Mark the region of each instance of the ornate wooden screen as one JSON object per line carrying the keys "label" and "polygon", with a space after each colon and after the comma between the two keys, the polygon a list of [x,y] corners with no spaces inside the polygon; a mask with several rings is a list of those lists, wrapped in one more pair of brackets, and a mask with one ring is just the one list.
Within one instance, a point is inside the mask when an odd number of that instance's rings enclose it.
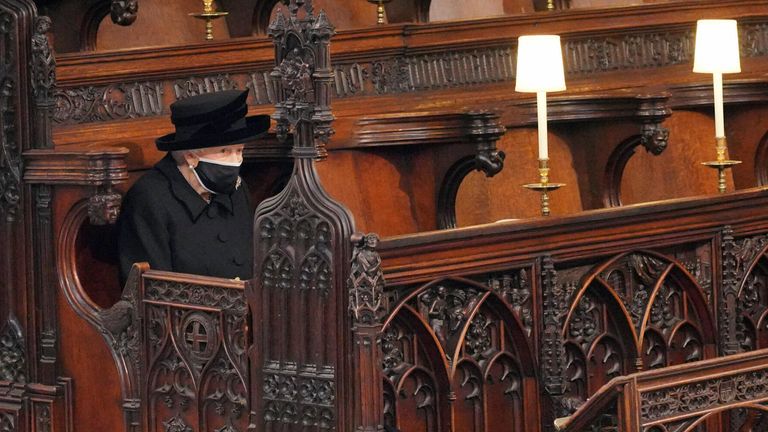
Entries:
{"label": "ornate wooden screen", "polygon": [[142,395],[145,431],[173,431],[177,432],[210,431],[227,432],[244,431],[248,428],[246,336],[246,308],[243,282],[162,272],[147,272],[142,275],[139,296],[141,300],[139,320],[142,333]]}

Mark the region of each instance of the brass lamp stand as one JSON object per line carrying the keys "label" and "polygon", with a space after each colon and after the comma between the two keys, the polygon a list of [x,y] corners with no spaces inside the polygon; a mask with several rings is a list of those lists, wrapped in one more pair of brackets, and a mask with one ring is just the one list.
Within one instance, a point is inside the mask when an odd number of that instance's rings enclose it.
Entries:
{"label": "brass lamp stand", "polygon": [[738,39],[738,23],[734,20],[710,19],[697,20],[694,63],[693,72],[712,74],[713,84],[716,147],[717,157],[715,161],[704,162],[701,164],[718,170],[718,193],[726,193],[726,170],[741,163],[741,161],[726,159],[727,145],[724,120],[723,74],[741,72],[740,59],[740,47]]}
{"label": "brass lamp stand", "polygon": [[189,15],[195,18],[205,20],[206,32],[205,40],[213,40],[213,21],[221,17],[228,15],[228,12],[219,12],[214,9],[213,4],[213,0],[203,0],[204,9],[202,13],[190,13]]}
{"label": "brass lamp stand", "polygon": [[540,182],[522,185],[526,188],[541,193],[541,212],[543,216],[550,216],[549,197],[549,192],[556,190],[566,185],[563,183],[549,183],[549,173],[550,169],[548,166],[548,159],[539,159],[539,165],[538,169]]}
{"label": "brass lamp stand", "polygon": [[701,164],[708,167],[713,168],[718,170],[718,193],[726,193],[726,170],[734,166],[742,163],[742,161],[726,159],[725,155],[727,148],[726,137],[717,137],[716,140],[717,161],[702,162]]}
{"label": "brass lamp stand", "polygon": [[380,25],[385,24],[385,10],[384,5],[392,1],[390,0],[366,0],[370,3],[377,4],[377,24]]}

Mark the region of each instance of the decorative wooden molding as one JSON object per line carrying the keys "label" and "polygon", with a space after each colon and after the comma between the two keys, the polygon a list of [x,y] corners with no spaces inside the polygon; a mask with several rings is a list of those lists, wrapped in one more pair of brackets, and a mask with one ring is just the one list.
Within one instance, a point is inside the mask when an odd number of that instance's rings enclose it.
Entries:
{"label": "decorative wooden molding", "polygon": [[129,149],[123,148],[106,148],[104,149],[55,150],[31,150],[24,152],[24,181],[31,184],[95,186],[112,186],[125,181],[128,177],[126,158]]}
{"label": "decorative wooden molding", "polygon": [[607,414],[618,417],[621,430],[641,430],[651,428],[681,427],[692,430],[720,414],[741,408],[766,412],[765,402],[768,397],[766,361],[768,350],[763,350],[753,353],[743,354],[696,362],[669,368],[641,372],[619,378],[604,387],[574,415],[565,420],[558,429],[563,432],[575,432],[584,430],[590,424]]}
{"label": "decorative wooden molding", "polygon": [[129,150],[122,148],[110,148],[99,150],[69,150],[65,151],[51,150],[30,150],[24,153],[25,166],[24,181],[30,184],[53,185],[75,185],[93,187],[90,195],[88,211],[91,223],[95,225],[115,224],[119,215],[122,197],[113,190],[114,185],[121,183],[128,178],[126,158]]}
{"label": "decorative wooden molding", "polygon": [[[248,400],[246,328],[247,309],[243,293],[244,283],[239,281],[148,270],[142,275],[139,290],[139,326],[141,331],[140,342],[142,354],[141,395],[146,421],[142,430],[156,431],[161,423],[168,430],[212,430],[227,425],[223,430],[245,430],[248,425]],[[194,427],[186,425],[188,411],[192,406],[199,413],[208,403],[212,409],[200,417]]]}
{"label": "decorative wooden molding", "polygon": [[[274,89],[268,83],[272,69],[265,56],[272,54],[256,41],[240,42],[241,48],[254,51],[255,57],[232,58],[217,70],[212,70],[206,56],[220,50],[224,56],[239,46],[234,43],[221,44],[208,53],[188,47],[163,52],[169,56],[185,56],[185,67],[147,72],[145,76],[138,75],[121,76],[118,68],[108,74],[87,70],[91,61],[107,59],[96,55],[91,60],[86,56],[64,58],[62,89],[56,93],[57,107],[54,118],[57,124],[64,125],[168,114],[168,105],[174,101],[170,91],[190,76],[196,76],[199,80],[215,82],[225,74],[227,84],[219,87],[251,88],[250,104],[255,106],[275,103]],[[408,48],[387,46],[379,50],[341,52],[335,56],[333,87],[335,98],[394,95],[426,91],[470,88],[514,81],[514,33],[474,41],[468,47],[447,34],[442,45]],[[637,72],[691,63],[693,24],[670,24],[609,30],[574,32],[564,36],[566,70],[570,80],[586,79],[600,73]],[[764,17],[741,20],[742,35],[751,42],[742,49],[744,58],[762,58],[768,55],[768,27]],[[402,30],[402,37],[412,38],[411,32],[447,31],[451,26],[442,23],[440,26]],[[131,55],[108,60],[125,63],[125,68],[138,67]],[[217,86],[205,84],[204,91],[217,91]],[[488,21],[487,26],[495,28],[497,21]],[[199,56],[200,66],[195,66],[195,56]],[[574,12],[574,20],[584,18]],[[254,58],[259,66],[253,67]],[[391,38],[389,33],[380,36]]]}
{"label": "decorative wooden molding", "polygon": [[[717,233],[726,225],[732,225],[737,230],[740,225],[754,220],[754,209],[768,204],[768,190],[761,188],[741,191],[721,196],[678,199],[629,207],[602,209],[564,217],[491,224],[465,228],[458,231],[441,231],[381,240],[378,250],[383,260],[383,270],[389,284],[401,284],[429,280],[451,269],[455,271],[469,267],[490,271],[503,271],[506,265],[537,254],[552,253],[553,258],[575,258],[619,253],[629,247],[641,249],[669,235],[681,242],[688,238],[699,238],[703,235]],[[675,218],[696,215],[698,222],[695,230],[688,228],[681,232],[681,226]],[[474,249],[445,262],[444,255],[463,247],[469,238]],[[600,237],[616,226],[622,226],[622,238]],[[494,244],[493,254],[487,255],[482,249]],[[556,253],[555,245],[562,251]]]}
{"label": "decorative wooden molding", "polygon": [[[724,84],[724,101],[725,105],[734,104],[759,103],[768,101],[768,82],[761,79],[727,79]],[[703,107],[711,107],[713,103],[713,89],[711,83],[693,83],[695,84],[679,85],[673,86],[669,88],[670,96],[669,104],[672,109],[687,109]]]}

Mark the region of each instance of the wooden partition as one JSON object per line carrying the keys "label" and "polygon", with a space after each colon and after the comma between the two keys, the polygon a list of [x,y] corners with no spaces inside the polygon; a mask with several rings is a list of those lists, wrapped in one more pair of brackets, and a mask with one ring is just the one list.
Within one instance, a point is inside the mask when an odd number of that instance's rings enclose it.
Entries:
{"label": "wooden partition", "polygon": [[[768,218],[761,209],[768,201],[768,190],[756,189],[738,193],[587,212],[578,216],[493,224],[464,229],[383,239],[378,249],[386,282],[383,292],[385,312],[382,341],[386,423],[404,430],[454,431],[485,430],[501,421],[509,431],[553,430],[553,419],[569,415],[613,378],[651,369],[659,369],[763,347],[759,326],[767,307],[763,303],[764,276],[761,263],[765,260]],[[706,431],[741,430],[714,422]],[[707,387],[696,394],[703,398],[718,390]],[[742,422],[754,421],[754,417],[740,417]]]}

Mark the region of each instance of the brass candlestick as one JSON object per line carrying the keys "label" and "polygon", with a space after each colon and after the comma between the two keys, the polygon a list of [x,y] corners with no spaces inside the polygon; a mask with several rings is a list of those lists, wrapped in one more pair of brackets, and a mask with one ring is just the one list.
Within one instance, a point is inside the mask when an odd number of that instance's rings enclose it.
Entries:
{"label": "brass candlestick", "polygon": [[539,183],[525,184],[524,187],[541,193],[541,208],[542,216],[550,216],[549,199],[549,191],[553,191],[567,185],[563,183],[549,183],[549,173],[550,169],[548,166],[548,159],[539,159]]}
{"label": "brass candlestick", "polygon": [[725,170],[743,162],[741,161],[726,159],[725,154],[727,150],[727,142],[725,137],[717,137],[716,140],[717,161],[702,162],[701,164],[718,170],[718,193],[726,193],[726,181]]}
{"label": "brass candlestick", "polygon": [[377,4],[377,24],[380,25],[385,24],[385,11],[384,4],[388,3],[392,0],[366,0],[369,2],[375,4]]}
{"label": "brass candlestick", "polygon": [[224,16],[228,15],[228,12],[217,12],[213,5],[213,0],[203,0],[203,4],[204,8],[202,13],[190,13],[189,15],[199,19],[205,20],[206,28],[206,33],[205,40],[213,40],[213,20],[217,19]]}

